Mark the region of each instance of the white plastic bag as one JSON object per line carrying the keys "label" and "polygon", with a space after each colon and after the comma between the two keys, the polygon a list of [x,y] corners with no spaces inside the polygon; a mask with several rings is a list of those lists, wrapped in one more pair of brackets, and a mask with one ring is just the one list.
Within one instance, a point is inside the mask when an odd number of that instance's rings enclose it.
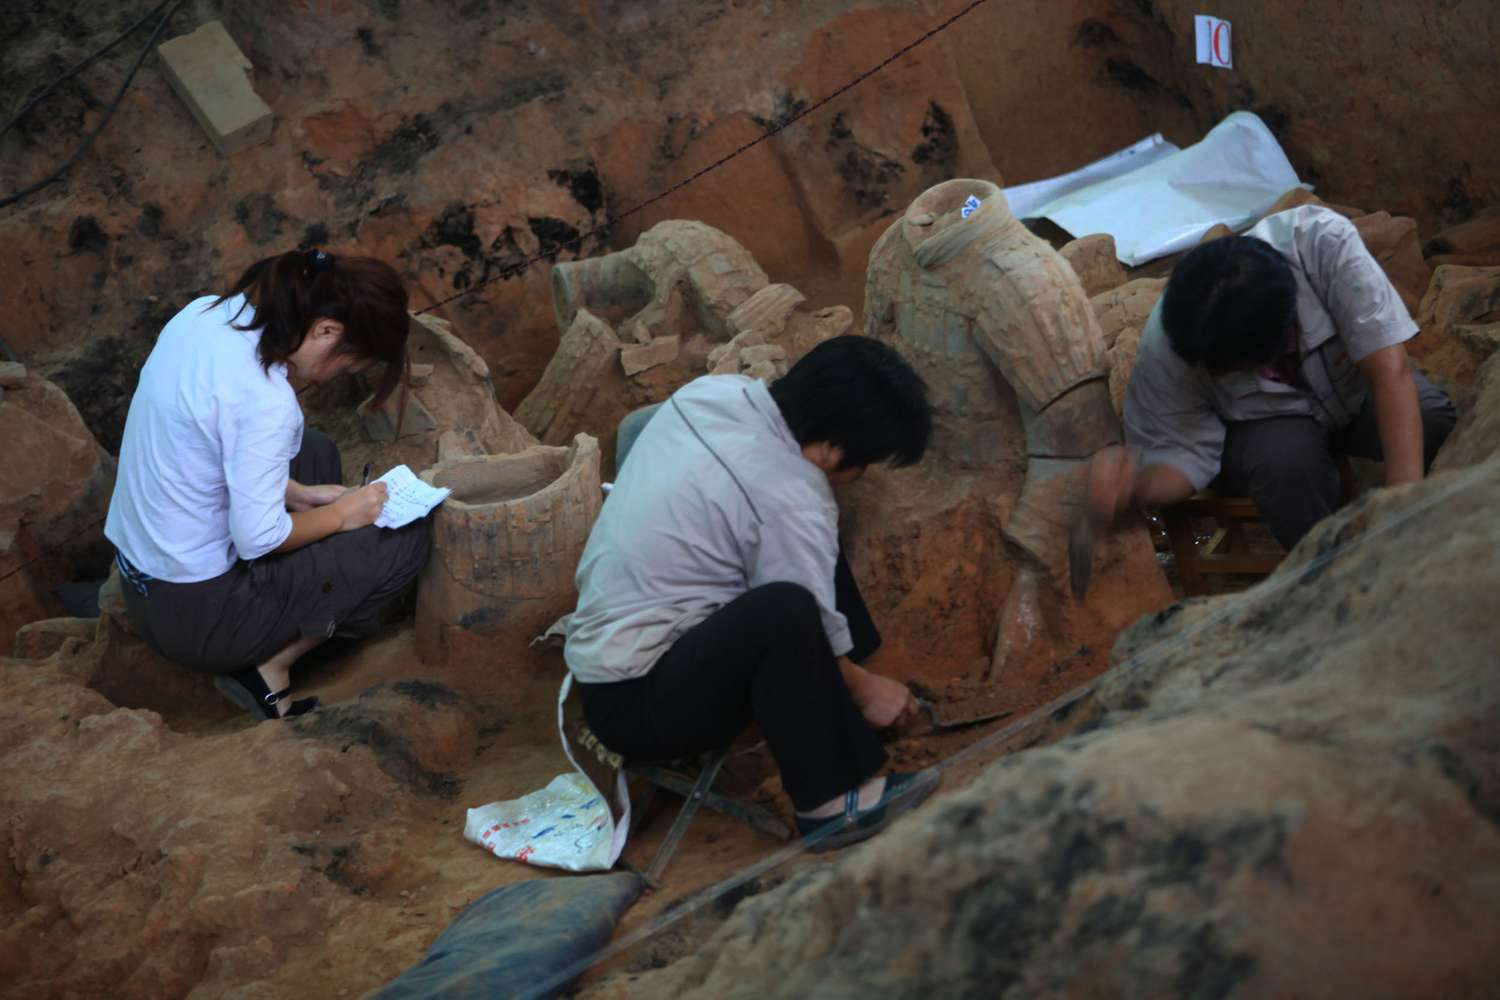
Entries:
{"label": "white plastic bag", "polygon": [[468,810],[464,832],[465,838],[500,857],[536,865],[575,871],[601,871],[611,867],[610,847],[613,832],[610,812],[601,794],[578,772],[558,774],[546,787],[517,799],[493,803]]}
{"label": "white plastic bag", "polygon": [[[623,849],[630,824],[630,805],[624,772],[616,772],[614,793],[619,819],[616,823],[603,789],[598,789],[579,766],[564,735],[562,747],[576,770],[558,775],[546,787],[516,799],[491,803],[467,811],[464,838],[500,857],[535,865],[580,872],[611,870]],[[559,735],[564,733],[564,704],[572,682],[569,674],[561,686],[558,703]]]}

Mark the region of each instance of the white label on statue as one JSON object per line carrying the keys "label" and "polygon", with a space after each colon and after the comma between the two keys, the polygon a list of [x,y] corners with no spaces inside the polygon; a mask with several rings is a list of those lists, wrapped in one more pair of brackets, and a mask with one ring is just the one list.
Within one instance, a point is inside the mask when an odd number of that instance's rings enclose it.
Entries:
{"label": "white label on statue", "polygon": [[966,219],[980,208],[981,203],[977,196],[971,195],[965,201],[961,208],[961,218]]}

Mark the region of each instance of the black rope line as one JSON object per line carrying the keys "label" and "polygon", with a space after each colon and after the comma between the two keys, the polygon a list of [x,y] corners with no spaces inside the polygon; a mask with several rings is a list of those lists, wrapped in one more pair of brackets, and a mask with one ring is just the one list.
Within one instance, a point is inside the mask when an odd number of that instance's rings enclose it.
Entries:
{"label": "black rope line", "polygon": [[988,0],[972,0],[966,6],[856,77],[790,117],[775,124],[759,136],[745,143],[663,191],[617,215],[611,216],[602,224],[565,243],[543,250],[474,283],[464,289],[416,311],[419,316],[464,297],[497,280],[509,280],[543,259],[555,257],[559,250],[569,247],[579,248],[585,240],[609,229],[621,221],[668,197],[765,141],[839,97],[945,29]]}
{"label": "black rope line", "polygon": [[[67,159],[47,176],[0,199],[0,209],[13,204],[61,179],[90,148],[95,140],[112,118],[137,73],[171,18],[187,0],[176,0],[161,18],[138,55],[100,121]],[[0,136],[18,123],[28,112],[65,82],[94,62],[168,6],[168,0],[154,9],[109,43],[66,72],[29,100],[0,130]]]}

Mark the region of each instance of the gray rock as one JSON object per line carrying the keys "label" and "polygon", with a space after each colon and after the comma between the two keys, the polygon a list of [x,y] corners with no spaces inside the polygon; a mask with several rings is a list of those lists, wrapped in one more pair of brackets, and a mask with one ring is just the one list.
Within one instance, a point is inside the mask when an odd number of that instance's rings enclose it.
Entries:
{"label": "gray rock", "polygon": [[1085,710],[1094,721],[1078,736],[1002,759],[963,790],[936,799],[860,849],[741,905],[702,952],[639,984],[649,993],[704,997],[1363,996],[1482,995],[1493,990],[1500,964],[1500,684],[1497,674],[1500,525],[1500,458],[1411,486],[1376,491],[1314,529],[1271,578],[1244,594],[1182,603],[1138,622],[1119,639],[1113,666]]}

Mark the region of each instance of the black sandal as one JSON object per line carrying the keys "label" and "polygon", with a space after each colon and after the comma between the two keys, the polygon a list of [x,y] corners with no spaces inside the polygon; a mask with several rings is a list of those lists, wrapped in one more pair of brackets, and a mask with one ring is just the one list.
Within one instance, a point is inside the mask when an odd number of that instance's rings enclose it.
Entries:
{"label": "black sandal", "polygon": [[252,714],[259,720],[272,720],[300,716],[318,707],[318,699],[314,697],[293,701],[285,715],[278,713],[277,706],[290,690],[290,686],[278,692],[271,692],[256,668],[214,677],[215,687],[229,700],[238,707]]}

